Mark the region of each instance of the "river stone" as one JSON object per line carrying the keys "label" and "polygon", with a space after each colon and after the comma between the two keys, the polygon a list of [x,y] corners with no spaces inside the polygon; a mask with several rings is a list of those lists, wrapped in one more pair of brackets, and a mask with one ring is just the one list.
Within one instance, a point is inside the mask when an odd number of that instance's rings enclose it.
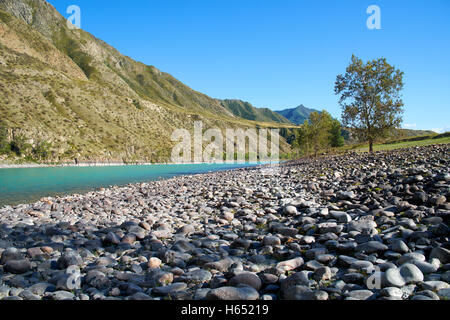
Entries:
{"label": "river stone", "polygon": [[382,275],[382,280],[381,282],[383,287],[397,287],[401,288],[402,287],[406,284],[404,279],[403,278],[400,273],[400,270],[397,268],[389,268],[389,269],[385,271]]}
{"label": "river stone", "polygon": [[424,291],[420,291],[416,292],[414,298],[413,296],[413,301],[416,296],[423,296],[429,298],[431,298],[433,300],[440,300],[439,295],[433,292],[434,291],[426,290],[422,290]]}
{"label": "river stone", "polygon": [[338,199],[343,200],[351,200],[355,198],[356,196],[356,194],[352,191],[338,191],[336,195]]}
{"label": "river stone", "polygon": [[346,294],[347,297],[356,300],[366,300],[370,299],[375,296],[373,292],[369,290],[353,290],[355,291],[351,291]]}
{"label": "river stone", "polygon": [[196,269],[198,270],[191,271],[180,276],[177,280],[177,282],[198,283],[202,283],[211,280],[212,276],[211,272],[201,269]]}
{"label": "river stone", "polygon": [[403,291],[398,288],[394,287],[385,287],[387,288],[383,288],[380,292],[380,295],[388,297],[402,298],[403,294]]}
{"label": "river stone", "polygon": [[304,262],[303,258],[299,257],[296,258],[280,262],[276,265],[276,268],[278,272],[282,273],[296,269],[301,266],[302,266]]}
{"label": "river stone", "polygon": [[432,250],[429,257],[430,259],[435,258],[439,259],[443,265],[444,264],[450,263],[450,250],[440,247],[436,247],[432,249]]}
{"label": "river stone", "polygon": [[130,245],[134,243],[136,241],[136,237],[135,235],[130,233],[131,234],[127,234],[121,239],[121,243],[130,244]]}
{"label": "river stone", "polygon": [[230,258],[226,258],[218,261],[206,263],[204,266],[204,268],[209,269],[214,269],[223,272],[225,272],[233,265],[234,261]]}
{"label": "river stone", "polygon": [[315,242],[315,237],[313,236],[302,236],[300,240],[300,243],[303,244],[311,244]]}
{"label": "river stone", "polygon": [[75,299],[75,295],[73,293],[66,291],[56,291],[54,292],[46,294],[54,300],[73,300]]}
{"label": "river stone", "polygon": [[117,245],[119,244],[121,240],[120,239],[115,233],[111,232],[109,232],[105,237],[103,241],[103,244],[107,246],[112,245]]}
{"label": "river stone", "polygon": [[362,232],[366,230],[370,231],[371,230],[375,229],[377,226],[377,225],[374,221],[370,220],[360,220],[356,221],[352,221],[348,223],[348,231],[355,231]]}
{"label": "river stone", "polygon": [[297,212],[297,208],[295,206],[289,205],[285,207],[284,206],[283,213],[286,215],[295,215],[299,212]]}
{"label": "river stone", "polygon": [[433,273],[437,271],[439,268],[439,266],[426,262],[414,260],[412,260],[411,263],[418,267],[422,273],[427,274]]}
{"label": "river stone", "polygon": [[247,239],[244,239],[238,238],[231,243],[230,247],[233,248],[241,248],[246,250],[250,247],[251,243],[251,241]]}
{"label": "river stone", "polygon": [[25,300],[33,301],[37,300],[41,300],[41,297],[32,293],[28,290],[23,290],[19,295],[19,297],[23,298]]}
{"label": "river stone", "polygon": [[290,287],[286,289],[283,291],[283,295],[284,299],[289,300],[328,300],[328,293],[324,291],[318,290],[312,290],[309,288],[305,286],[295,285],[297,286]]}
{"label": "river stone", "polygon": [[364,260],[359,260],[352,262],[350,266],[352,268],[363,271],[367,273],[370,273],[373,269],[374,271],[374,267],[372,262]]}
{"label": "river stone", "polygon": [[[96,265],[98,266],[102,266],[106,267],[109,266],[113,266],[117,264],[117,262],[113,259],[109,257],[99,257],[95,262]],[[69,263],[71,262],[66,262]]]}
{"label": "river stone", "polygon": [[352,219],[350,215],[345,212],[337,211],[330,211],[330,215],[334,218],[338,220],[339,223],[348,223],[353,220]]}
{"label": "river stone", "polygon": [[226,286],[210,290],[207,294],[206,297],[207,300],[258,300],[259,296],[258,292],[254,288],[246,286],[240,287],[232,287]]}
{"label": "river stone", "polygon": [[273,236],[265,236],[263,240],[263,244],[266,245],[270,246],[275,245],[280,245],[281,243],[281,241],[279,237]]}
{"label": "river stone", "polygon": [[442,299],[450,300],[450,288],[444,288],[446,289],[442,289],[438,290],[437,295]]}
{"label": "river stone", "polygon": [[7,296],[9,297],[5,297],[0,300],[9,301],[18,301],[23,300],[23,298],[16,296]]}
{"label": "river stone", "polygon": [[6,272],[9,272],[15,274],[22,274],[27,272],[31,270],[31,265],[29,261],[25,259],[20,259],[22,260],[8,260],[5,265],[4,268]]}
{"label": "river stone", "polygon": [[41,283],[37,283],[29,287],[30,292],[36,295],[42,296],[46,292],[54,292],[56,289],[56,287],[52,284],[44,282],[39,282]]}
{"label": "river stone", "polygon": [[250,272],[242,272],[233,277],[228,283],[232,286],[237,286],[241,284],[250,286],[257,290],[261,288],[262,284],[261,279],[256,275]]}
{"label": "river stone", "polygon": [[425,261],[425,256],[422,254],[414,252],[410,253],[407,253],[403,255],[397,261],[398,265],[401,265],[405,263],[409,263],[415,260],[418,261]]}
{"label": "river stone", "polygon": [[9,260],[21,260],[23,256],[21,252],[16,248],[7,248],[7,249],[3,251],[0,260],[0,264],[2,265],[6,264]]}
{"label": "river stone", "polygon": [[58,267],[61,269],[66,269],[70,266],[80,266],[83,262],[83,261],[80,255],[74,252],[65,252],[57,261]]}
{"label": "river stone", "polygon": [[148,261],[147,266],[151,269],[159,268],[161,266],[162,262],[159,258],[155,257],[151,257]]}
{"label": "river stone", "polygon": [[232,221],[234,218],[234,214],[232,212],[226,211],[222,214],[222,218],[228,221]]}
{"label": "river stone", "polygon": [[187,236],[195,232],[195,228],[191,225],[185,225],[183,226],[177,230],[177,234],[181,234]]}
{"label": "river stone", "polygon": [[291,237],[295,237],[298,233],[298,229],[294,228],[286,227],[277,227],[275,231],[280,234],[284,236]]}
{"label": "river stone", "polygon": [[437,291],[442,289],[446,289],[450,288],[450,286],[448,283],[441,281],[426,281],[422,283],[422,288],[426,290]]}
{"label": "river stone", "polygon": [[407,285],[408,284],[413,283],[422,282],[424,278],[423,274],[417,266],[413,264],[409,263],[404,263],[400,268],[400,273]]}
{"label": "river stone", "polygon": [[309,277],[310,271],[301,271],[293,274],[287,277],[281,281],[281,290],[283,291],[289,288],[297,285],[304,286],[308,286],[309,284]]}
{"label": "river stone", "polygon": [[331,279],[332,275],[331,267],[330,269],[328,266],[323,266],[325,267],[320,267],[315,270],[314,273],[314,278],[318,281],[328,280]]}
{"label": "river stone", "polygon": [[152,289],[152,293],[163,296],[169,295],[175,292],[183,291],[187,289],[187,284],[182,282],[175,282],[177,283],[173,283],[166,286],[162,286],[158,287]]}
{"label": "river stone", "polygon": [[221,287],[226,285],[228,282],[226,278],[222,276],[214,276],[209,283],[210,288],[213,289]]}
{"label": "river stone", "polygon": [[344,255],[339,255],[338,258],[338,262],[345,267],[347,267],[351,266],[351,264],[356,262],[359,261],[359,260],[353,257],[348,256]]}
{"label": "river stone", "polygon": [[0,285],[0,298],[1,298],[9,296],[9,294],[11,290],[11,288],[7,286],[3,285]]}
{"label": "river stone", "polygon": [[153,300],[153,298],[146,294],[142,292],[137,292],[127,298],[127,300],[137,301],[152,300]]}
{"label": "river stone", "polygon": [[363,252],[368,254],[386,251],[388,248],[387,246],[380,242],[376,241],[368,241],[370,242],[363,243],[357,246],[356,250],[360,252]]}
{"label": "river stone", "polygon": [[409,247],[408,247],[404,241],[400,240],[396,240],[390,245],[390,249],[396,252],[401,253],[406,253],[410,251]]}
{"label": "river stone", "polygon": [[90,284],[89,285],[98,289],[102,289],[107,287],[109,284],[109,280],[104,273],[101,272],[97,270],[90,270],[87,274],[84,279],[86,283]]}

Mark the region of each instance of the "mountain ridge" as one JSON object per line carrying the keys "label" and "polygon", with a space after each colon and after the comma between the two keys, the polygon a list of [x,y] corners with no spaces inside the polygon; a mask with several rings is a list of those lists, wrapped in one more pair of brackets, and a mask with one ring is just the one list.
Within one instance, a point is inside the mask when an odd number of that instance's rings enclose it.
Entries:
{"label": "mountain ridge", "polygon": [[[51,141],[55,145],[51,159],[60,160],[78,158],[82,161],[136,159],[163,161],[169,158],[171,147],[175,144],[170,138],[172,131],[179,128],[192,129],[194,121],[202,120],[206,127],[295,127],[290,122],[269,109],[260,109],[238,100],[221,100],[212,98],[185,85],[167,73],[123,55],[109,44],[82,30],[69,30],[64,17],[50,4],[43,0],[0,0],[0,124],[27,136],[32,144],[39,140]],[[290,152],[290,146],[281,138],[281,152]],[[248,119],[240,118],[241,106],[249,110]]]}

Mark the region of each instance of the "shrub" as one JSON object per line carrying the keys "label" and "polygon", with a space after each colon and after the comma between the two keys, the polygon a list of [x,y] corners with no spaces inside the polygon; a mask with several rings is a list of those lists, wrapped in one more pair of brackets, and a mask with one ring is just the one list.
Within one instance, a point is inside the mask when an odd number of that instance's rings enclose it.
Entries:
{"label": "shrub", "polygon": [[13,139],[10,143],[10,150],[16,154],[18,156],[20,156],[26,153],[26,152],[29,147],[29,145],[26,138],[23,134],[18,134],[14,135]]}
{"label": "shrub", "polygon": [[36,146],[32,149],[32,153],[34,157],[34,159],[39,160],[43,160],[48,159],[48,158],[50,155],[51,143],[45,141],[41,141],[36,144]]}
{"label": "shrub", "polygon": [[137,109],[142,110],[143,108],[138,100],[133,100],[133,104]]}
{"label": "shrub", "polygon": [[1,10],[0,11],[0,20],[1,20],[5,23],[7,23],[11,21],[11,16],[7,13]]}

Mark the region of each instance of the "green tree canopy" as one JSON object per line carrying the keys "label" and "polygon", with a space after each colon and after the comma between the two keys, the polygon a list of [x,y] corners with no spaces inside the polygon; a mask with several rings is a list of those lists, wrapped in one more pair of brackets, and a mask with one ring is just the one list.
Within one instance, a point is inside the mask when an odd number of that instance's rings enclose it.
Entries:
{"label": "green tree canopy", "polygon": [[342,146],[344,141],[341,132],[341,125],[339,121],[332,118],[330,114],[324,110],[321,112],[315,112],[311,113],[309,119],[304,122],[298,134],[298,143],[304,154],[308,154],[312,152],[316,155],[321,150],[331,147],[337,147]]}
{"label": "green tree canopy", "polygon": [[329,130],[330,138],[330,146],[334,148],[341,147],[344,145],[344,138],[342,135],[342,128],[341,124],[338,120],[334,119],[331,121],[331,125]]}

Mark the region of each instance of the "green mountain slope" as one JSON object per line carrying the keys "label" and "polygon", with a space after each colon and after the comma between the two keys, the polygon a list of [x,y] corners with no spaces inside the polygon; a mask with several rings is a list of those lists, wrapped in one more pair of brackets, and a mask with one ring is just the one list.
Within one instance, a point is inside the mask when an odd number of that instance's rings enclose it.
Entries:
{"label": "green mountain slope", "polygon": [[228,110],[232,112],[235,116],[250,120],[268,122],[276,122],[280,123],[291,124],[291,122],[287,119],[281,115],[269,109],[265,108],[257,108],[251,105],[250,103],[239,100],[222,100],[220,104]]}
{"label": "green mountain slope", "polygon": [[[240,114],[237,108],[231,108],[228,102],[212,98],[188,87],[170,75],[120,54],[117,50],[83,30],[69,30],[66,21],[50,4],[43,0],[0,0],[0,125],[7,127],[9,137],[23,135],[31,145],[41,141],[51,141],[51,160],[67,161],[77,158],[81,161],[121,161],[126,160],[163,161],[169,159],[172,147],[177,142],[171,142],[171,134],[177,127],[192,130],[194,121],[203,120],[204,128],[213,127],[223,128],[274,127],[292,127],[288,120],[268,110],[249,108],[252,112]],[[290,146],[282,139],[281,152],[290,152]]]}
{"label": "green mountain slope", "polygon": [[308,119],[310,114],[315,111],[320,112],[320,111],[313,109],[308,108],[302,105],[299,106],[295,108],[282,110],[280,111],[275,111],[279,114],[287,119],[291,122],[298,125],[303,124],[303,122],[307,119]]}

